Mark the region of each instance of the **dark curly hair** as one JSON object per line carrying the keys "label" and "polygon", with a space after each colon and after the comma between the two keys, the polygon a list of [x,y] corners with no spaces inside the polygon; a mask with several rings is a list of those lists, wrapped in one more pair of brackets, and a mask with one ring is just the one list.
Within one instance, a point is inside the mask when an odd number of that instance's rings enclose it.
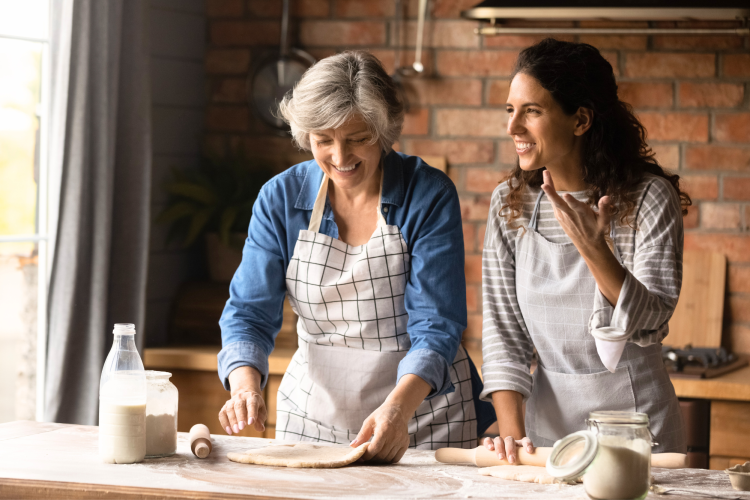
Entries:
{"label": "dark curly hair", "polygon": [[[593,113],[593,126],[583,135],[582,166],[583,180],[589,187],[588,202],[595,206],[601,197],[607,195],[611,198],[613,209],[621,224],[636,228],[634,213],[636,204],[630,193],[632,188],[640,182],[647,172],[667,179],[679,195],[683,216],[692,203],[688,194],[680,189],[679,176],[666,171],[660,166],[646,142],[646,130],[633,113],[631,106],[618,98],[616,82],[612,67],[596,48],[588,44],[566,42],[548,38],[520,52],[512,76],[522,73],[535,78],[552,96],[566,114],[572,115],[581,107],[591,109]],[[508,197],[500,212],[511,224],[522,214],[523,194],[526,186],[538,187],[543,184],[543,169],[523,171],[518,162],[507,178],[510,189]]]}

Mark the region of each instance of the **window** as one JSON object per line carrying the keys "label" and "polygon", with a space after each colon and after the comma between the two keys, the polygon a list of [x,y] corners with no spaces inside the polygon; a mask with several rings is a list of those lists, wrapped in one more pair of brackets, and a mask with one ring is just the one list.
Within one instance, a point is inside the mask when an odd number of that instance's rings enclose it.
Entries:
{"label": "window", "polygon": [[49,84],[49,45],[48,38],[49,0],[0,0],[0,422],[21,419],[41,419],[46,337],[46,305],[48,266],[47,243],[47,212],[46,109]]}

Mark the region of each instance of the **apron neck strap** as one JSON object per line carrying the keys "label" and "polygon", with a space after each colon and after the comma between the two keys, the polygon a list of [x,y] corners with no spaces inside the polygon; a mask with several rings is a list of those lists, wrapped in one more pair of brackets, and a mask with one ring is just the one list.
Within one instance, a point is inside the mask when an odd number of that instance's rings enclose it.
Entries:
{"label": "apron neck strap", "polygon": [[[328,192],[329,178],[324,172],[323,178],[314,205],[308,229],[309,231],[318,232],[321,224]],[[383,178],[383,163],[381,160],[381,178],[378,204],[376,209],[377,213],[377,227],[381,228],[387,225],[386,221],[382,214],[382,200]]]}
{"label": "apron neck strap", "polygon": [[[545,194],[543,190],[540,190],[535,203],[531,218],[529,224],[530,227],[533,231],[538,232],[538,217],[541,200],[543,195]],[[622,262],[619,251],[615,243],[615,238],[616,234],[615,227],[616,227],[614,217],[611,221],[610,238],[611,240],[613,253],[620,264],[622,264]]]}

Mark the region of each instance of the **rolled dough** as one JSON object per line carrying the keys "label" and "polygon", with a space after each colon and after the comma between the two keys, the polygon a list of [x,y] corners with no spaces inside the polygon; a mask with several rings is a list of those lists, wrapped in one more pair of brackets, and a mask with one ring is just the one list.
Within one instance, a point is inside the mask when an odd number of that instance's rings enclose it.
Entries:
{"label": "rolled dough", "polygon": [[308,443],[299,443],[287,445],[272,445],[264,448],[252,450],[245,453],[228,453],[228,460],[239,463],[300,468],[336,468],[351,464],[363,456],[367,449],[368,443],[363,444],[356,448],[345,446],[325,446]]}
{"label": "rolled dough", "polygon": [[521,465],[503,465],[481,468],[478,470],[480,475],[497,477],[501,479],[542,484],[555,484],[555,478],[546,472],[546,468],[544,467]]}

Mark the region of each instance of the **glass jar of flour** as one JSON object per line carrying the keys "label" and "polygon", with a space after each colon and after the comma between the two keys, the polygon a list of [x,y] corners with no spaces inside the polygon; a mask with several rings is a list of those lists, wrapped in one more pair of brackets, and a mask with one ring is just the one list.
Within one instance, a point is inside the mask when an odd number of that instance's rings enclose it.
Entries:
{"label": "glass jar of flour", "polygon": [[599,411],[590,413],[586,422],[589,430],[573,433],[556,442],[550,454],[547,464],[547,471],[555,477],[564,481],[571,481],[582,476],[585,490],[589,498],[596,500],[632,500],[645,498],[649,492],[651,472],[651,448],[654,443],[648,425],[648,416],[642,413],[615,411]]}
{"label": "glass jar of flour", "polygon": [[147,390],[146,415],[146,457],[153,458],[171,456],[176,452],[178,407],[178,390],[169,380],[172,373],[146,370]]}

